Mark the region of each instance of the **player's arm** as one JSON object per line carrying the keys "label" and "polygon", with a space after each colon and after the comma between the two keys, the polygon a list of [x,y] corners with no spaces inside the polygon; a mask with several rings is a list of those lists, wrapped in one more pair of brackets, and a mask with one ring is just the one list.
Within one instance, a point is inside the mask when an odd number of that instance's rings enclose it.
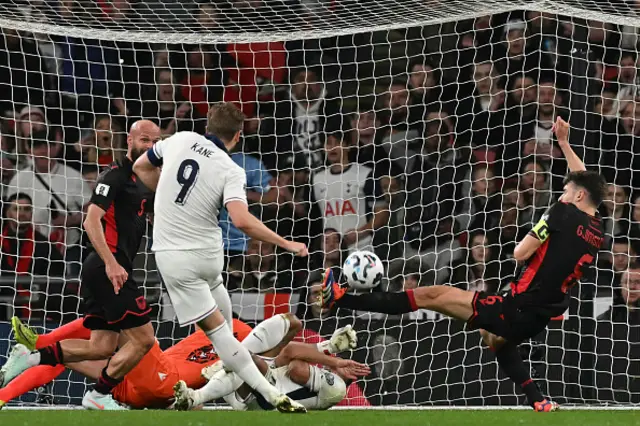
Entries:
{"label": "player's arm", "polygon": [[121,182],[121,173],[120,169],[113,169],[104,173],[100,178],[92,195],[84,222],[83,226],[95,251],[104,262],[107,275],[114,285],[114,289],[117,293],[126,280],[128,275],[122,266],[119,265],[114,255],[108,245],[102,223],[102,219],[113,203],[118,192]]}
{"label": "player's arm", "polygon": [[278,357],[274,361],[276,367],[287,365],[294,360],[298,360],[306,362],[310,364],[319,364],[330,368],[331,369],[339,371],[342,376],[354,380],[361,376],[366,376],[370,373],[370,369],[367,365],[351,360],[344,359],[336,356],[331,356],[320,352],[312,345],[296,342],[292,342],[286,346]]}
{"label": "player's arm", "polygon": [[523,262],[530,258],[542,244],[540,240],[533,236],[527,235],[520,241],[514,250],[513,256],[515,260],[519,262]]}
{"label": "player's arm", "polygon": [[235,227],[251,238],[257,240],[271,243],[288,251],[302,257],[307,256],[308,253],[306,245],[291,241],[286,240],[268,228],[258,219],[249,212],[246,195],[246,178],[244,170],[238,168],[229,172],[226,177],[223,192],[224,204]]}
{"label": "player's arm", "polygon": [[562,228],[566,211],[566,205],[561,202],[557,202],[546,212],[528,234],[516,247],[514,251],[514,258],[520,262],[525,261],[549,238],[552,233],[560,231]]}
{"label": "player's arm", "polygon": [[559,146],[566,160],[570,171],[585,171],[586,168],[583,162],[570,146],[568,137],[570,128],[569,123],[564,120],[560,117],[557,117],[556,121],[553,127],[553,130],[557,137]]}
{"label": "player's arm", "polygon": [[163,158],[163,149],[168,140],[166,139],[156,143],[137,159],[133,166],[133,170],[136,175],[144,184],[148,188],[153,191],[156,191],[157,185],[159,180]]}

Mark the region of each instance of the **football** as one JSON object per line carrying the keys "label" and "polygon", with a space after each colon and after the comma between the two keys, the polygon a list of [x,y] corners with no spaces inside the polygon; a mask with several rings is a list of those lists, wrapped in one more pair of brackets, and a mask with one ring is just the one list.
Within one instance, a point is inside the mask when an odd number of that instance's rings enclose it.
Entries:
{"label": "football", "polygon": [[363,290],[368,290],[374,288],[380,284],[384,274],[384,268],[382,263],[377,255],[369,251],[356,251],[348,256],[343,265],[343,272],[347,280],[348,285],[353,288]]}

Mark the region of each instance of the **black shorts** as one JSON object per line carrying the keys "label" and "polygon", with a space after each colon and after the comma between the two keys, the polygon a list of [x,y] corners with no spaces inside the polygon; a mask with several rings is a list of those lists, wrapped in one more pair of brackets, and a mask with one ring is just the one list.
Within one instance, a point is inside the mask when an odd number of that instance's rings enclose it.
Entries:
{"label": "black shorts", "polygon": [[149,312],[151,311],[141,290],[132,278],[132,274],[129,270],[129,278],[116,296],[112,283],[106,275],[104,263],[96,253],[91,253],[83,263],[82,274],[82,286],[81,293],[85,309],[84,326],[91,330],[107,330],[116,332],[141,326],[150,322]]}
{"label": "black shorts", "polygon": [[472,329],[483,329],[496,335],[504,338],[516,344],[532,338],[544,330],[550,321],[550,317],[541,315],[534,312],[528,312],[517,308],[509,296],[490,295],[484,292],[476,292],[472,302],[474,312],[467,324]]}

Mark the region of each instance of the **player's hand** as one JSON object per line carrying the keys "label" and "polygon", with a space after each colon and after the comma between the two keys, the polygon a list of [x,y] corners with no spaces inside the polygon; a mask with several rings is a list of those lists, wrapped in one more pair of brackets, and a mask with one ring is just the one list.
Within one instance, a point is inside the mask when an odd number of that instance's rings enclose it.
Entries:
{"label": "player's hand", "polygon": [[289,252],[294,254],[296,256],[300,257],[304,257],[308,256],[308,250],[305,244],[291,241],[288,241],[286,245],[283,248]]}
{"label": "player's hand", "polygon": [[116,262],[114,262],[106,265],[105,267],[106,273],[113,285],[115,294],[118,294],[121,289],[128,278],[128,273],[121,265]]}
{"label": "player's hand", "polygon": [[351,349],[355,349],[357,346],[357,336],[351,325],[346,326],[338,329],[333,333],[329,343],[330,347],[330,352],[334,354],[342,352]]}
{"label": "player's hand", "polygon": [[369,375],[371,372],[370,368],[365,364],[362,364],[352,360],[339,359],[338,365],[335,369],[338,374],[342,377],[348,379],[355,380],[359,377],[363,377]]}
{"label": "player's hand", "polygon": [[557,117],[556,121],[552,128],[552,130],[555,134],[558,140],[559,144],[568,143],[568,139],[570,124],[560,117]]}
{"label": "player's hand", "polygon": [[348,247],[350,247],[357,242],[358,237],[358,233],[354,228],[353,230],[347,231],[344,235],[342,240],[344,244]]}

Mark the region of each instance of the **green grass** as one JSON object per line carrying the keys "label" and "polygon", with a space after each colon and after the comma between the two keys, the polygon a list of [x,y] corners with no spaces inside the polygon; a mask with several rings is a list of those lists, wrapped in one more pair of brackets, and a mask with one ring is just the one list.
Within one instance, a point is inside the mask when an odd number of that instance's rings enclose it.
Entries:
{"label": "green grass", "polygon": [[0,411],[0,425],[5,426],[144,426],[266,426],[384,426],[388,425],[409,426],[459,426],[463,425],[482,426],[520,426],[533,425],[556,426],[640,426],[640,411],[568,411],[544,414],[527,411],[388,411],[340,411],[314,412],[304,415],[285,415],[273,412],[241,412],[219,411],[179,412],[162,411],[92,412],[74,410],[70,411]]}

